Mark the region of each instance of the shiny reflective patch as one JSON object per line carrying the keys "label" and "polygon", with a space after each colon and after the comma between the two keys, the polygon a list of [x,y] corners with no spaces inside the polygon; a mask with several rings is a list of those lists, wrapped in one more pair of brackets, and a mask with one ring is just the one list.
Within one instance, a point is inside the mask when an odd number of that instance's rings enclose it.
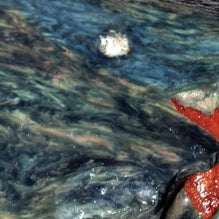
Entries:
{"label": "shiny reflective patch", "polygon": [[194,207],[200,212],[201,216],[205,219],[210,219],[219,209],[219,164],[216,165],[216,166],[209,170],[205,172],[195,174],[189,177],[184,186],[184,188]]}

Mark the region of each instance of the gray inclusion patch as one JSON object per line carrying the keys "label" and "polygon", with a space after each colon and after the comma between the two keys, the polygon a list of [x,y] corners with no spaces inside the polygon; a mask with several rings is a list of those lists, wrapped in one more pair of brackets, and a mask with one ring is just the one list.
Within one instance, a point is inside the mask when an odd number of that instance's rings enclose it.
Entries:
{"label": "gray inclusion patch", "polygon": [[158,199],[158,194],[157,190],[153,185],[153,181],[146,177],[144,175],[141,171],[131,166],[112,167],[96,166],[97,167],[92,167],[85,170],[82,169],[68,177],[62,187],[57,190],[56,199],[57,208],[56,213],[56,219],[69,219],[76,218],[74,219],[89,218],[126,218],[133,213],[137,215],[139,212],[146,211],[152,211],[156,206]]}

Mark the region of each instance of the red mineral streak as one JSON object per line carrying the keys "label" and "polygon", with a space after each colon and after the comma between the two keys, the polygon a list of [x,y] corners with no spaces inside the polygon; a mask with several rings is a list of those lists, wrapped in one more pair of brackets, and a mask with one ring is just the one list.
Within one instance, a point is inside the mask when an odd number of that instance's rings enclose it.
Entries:
{"label": "red mineral streak", "polygon": [[219,162],[216,166],[209,170],[205,172],[195,174],[189,177],[184,186],[184,190],[185,190],[187,195],[190,199],[194,208],[198,211],[203,218],[204,219],[210,219],[219,209]]}
{"label": "red mineral streak", "polygon": [[[185,189],[187,195],[190,199],[194,207],[200,214],[204,219],[210,219],[219,209],[219,163],[216,166],[209,170],[204,172],[195,174],[189,177],[184,186],[184,191]],[[171,101],[176,108],[178,112],[186,117],[210,133],[219,141],[219,108],[216,108],[213,115],[206,115],[200,111],[193,109],[190,107],[185,107],[179,103],[178,99],[172,98]]]}
{"label": "red mineral streak", "polygon": [[216,108],[213,115],[206,115],[200,111],[198,110],[193,109],[189,107],[184,107],[184,106],[180,104],[178,100],[174,98],[172,98],[171,101],[176,108],[178,112],[186,117],[196,124],[204,129],[210,133],[215,137],[218,142],[219,140],[219,108]]}

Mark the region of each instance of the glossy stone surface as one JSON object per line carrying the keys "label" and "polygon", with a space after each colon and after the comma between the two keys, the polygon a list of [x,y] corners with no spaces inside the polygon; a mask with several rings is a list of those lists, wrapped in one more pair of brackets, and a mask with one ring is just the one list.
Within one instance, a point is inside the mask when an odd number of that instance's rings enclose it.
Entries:
{"label": "glossy stone surface", "polygon": [[[167,191],[167,184],[186,166],[192,166],[186,177],[202,168],[194,168],[194,163],[207,163],[212,153],[218,151],[218,143],[209,135],[178,115],[170,102],[171,97],[186,90],[207,89],[218,80],[218,22],[215,10],[209,11],[209,7],[204,7],[198,12],[185,5],[180,11],[161,2],[117,1],[91,1],[87,0],[73,1],[32,1],[13,0],[0,2],[0,133],[0,200],[0,218],[7,218],[122,218],[158,218],[165,204],[161,198]],[[98,50],[99,35],[104,35],[111,29],[126,34],[130,39],[130,51],[127,56],[111,59],[103,57]],[[206,169],[213,166],[205,165]]]}

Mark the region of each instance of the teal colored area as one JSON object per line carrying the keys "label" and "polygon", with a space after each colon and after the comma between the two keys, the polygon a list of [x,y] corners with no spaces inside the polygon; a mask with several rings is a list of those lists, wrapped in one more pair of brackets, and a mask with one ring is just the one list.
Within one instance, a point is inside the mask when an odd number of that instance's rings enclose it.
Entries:
{"label": "teal colored area", "polygon": [[[53,1],[33,0],[9,0],[0,2],[0,159],[0,218],[21,219],[27,218],[40,219],[73,219],[104,218],[127,219],[148,218],[153,219],[174,216],[178,218],[189,215],[195,219],[199,217],[197,212],[184,196],[182,186],[189,175],[212,168],[218,160],[218,143],[207,133],[177,114],[170,102],[171,97],[181,98],[184,104],[191,104],[211,113],[218,104],[219,95],[218,70],[218,53],[219,47],[217,6],[214,11],[197,3],[197,10],[193,7],[188,7],[187,2],[179,1],[165,5],[163,1],[143,1],[95,0],[57,0]],[[98,50],[99,36],[107,33],[111,28],[128,36],[131,48],[130,52],[126,57],[106,58]]]}
{"label": "teal colored area", "polygon": [[[215,82],[218,78],[219,37],[218,32],[218,18],[217,14],[201,14],[197,12],[189,13],[164,9],[155,5],[144,4],[124,3],[123,4],[119,1],[114,1],[106,3],[99,1],[94,1],[78,0],[61,2],[63,1],[17,1],[15,0],[10,2],[15,5],[26,16],[29,23],[35,26],[41,27],[44,34],[54,40],[55,43],[64,45],[73,51],[85,57],[92,63],[93,68],[105,68],[112,72],[132,79],[142,83],[150,83],[167,88],[174,87],[185,87],[187,82],[196,84],[204,83],[207,75],[209,80]],[[115,59],[106,59],[99,53],[97,47],[99,35],[104,34],[111,29],[120,31],[128,36],[130,40],[131,48],[130,54],[126,57]]]}

